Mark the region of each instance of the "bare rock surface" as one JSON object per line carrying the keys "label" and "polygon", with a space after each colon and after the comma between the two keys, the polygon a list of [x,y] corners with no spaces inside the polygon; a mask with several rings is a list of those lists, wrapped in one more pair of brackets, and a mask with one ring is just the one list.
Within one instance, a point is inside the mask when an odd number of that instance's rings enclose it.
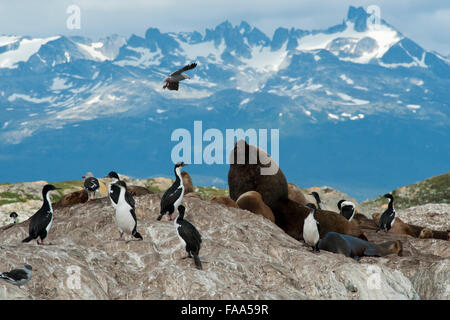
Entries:
{"label": "bare rock surface", "polygon": [[[200,255],[204,270],[197,270],[190,259],[181,260],[186,254],[176,235],[172,221],[157,221],[161,194],[151,194],[136,197],[137,230],[143,235],[144,241],[115,241],[119,234],[113,218],[114,212],[107,199],[98,199],[92,202],[55,210],[55,217],[45,246],[39,246],[34,242],[24,244],[20,242],[27,235],[28,221],[19,224],[0,232],[0,271],[18,267],[27,262],[37,269],[29,283],[20,289],[0,280],[0,299],[285,299],[445,299],[449,297],[444,288],[448,283],[448,257],[448,242],[434,239],[407,239],[404,257],[389,255],[382,258],[363,257],[359,262],[341,255],[327,252],[312,253],[307,246],[289,236],[269,220],[245,210],[230,208],[212,201],[187,197],[182,201],[186,207],[186,219],[193,223],[201,233],[203,240]],[[399,238],[394,235],[382,235],[373,233],[374,240],[382,242]]]}
{"label": "bare rock surface", "polygon": [[444,231],[450,230],[450,204],[444,203],[440,204],[427,204],[420,206],[416,206],[405,209],[397,210],[399,215],[403,221],[410,224],[419,225],[430,229]]}

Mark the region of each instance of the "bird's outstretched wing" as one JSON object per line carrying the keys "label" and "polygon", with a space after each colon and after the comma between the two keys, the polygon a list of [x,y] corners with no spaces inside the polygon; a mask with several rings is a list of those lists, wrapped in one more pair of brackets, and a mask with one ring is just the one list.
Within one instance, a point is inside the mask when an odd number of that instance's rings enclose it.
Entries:
{"label": "bird's outstretched wing", "polygon": [[171,76],[175,76],[180,74],[185,71],[195,68],[197,65],[197,63],[193,63],[188,65],[187,65],[180,69],[172,73]]}

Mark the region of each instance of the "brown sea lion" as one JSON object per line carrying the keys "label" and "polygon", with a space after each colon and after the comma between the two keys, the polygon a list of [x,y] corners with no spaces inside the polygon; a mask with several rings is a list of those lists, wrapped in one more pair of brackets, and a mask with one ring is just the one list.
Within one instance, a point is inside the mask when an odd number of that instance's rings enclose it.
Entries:
{"label": "brown sea lion", "polygon": [[363,256],[372,256],[379,257],[393,253],[398,255],[402,255],[402,245],[400,241],[391,241],[379,244],[375,244],[355,237],[334,232],[328,232],[319,242],[318,247],[322,250],[343,254],[348,257],[352,257],[356,260]]}
{"label": "brown sea lion", "polygon": [[194,192],[194,187],[192,183],[191,177],[190,176],[186,171],[182,171],[181,174],[185,191],[184,193],[185,195],[191,192]]}
{"label": "brown sea lion", "polygon": [[424,228],[423,230],[422,228],[420,235],[419,233],[419,238],[424,239],[429,238],[433,238],[433,232],[432,230],[428,228]]}
{"label": "brown sea lion", "polygon": [[263,201],[261,196],[258,192],[254,191],[248,191],[239,197],[236,202],[239,208],[244,209],[263,216],[273,222],[275,222],[275,218],[272,211]]}
{"label": "brown sea lion", "polygon": [[85,189],[77,191],[65,195],[57,202],[52,205],[53,209],[61,208],[71,206],[77,204],[84,203],[88,201],[88,194]]}
{"label": "brown sea lion", "polygon": [[[419,238],[421,237],[421,234],[424,229],[427,229],[431,231],[431,238],[438,239],[447,240],[448,242],[449,237],[449,233],[446,231],[439,231],[410,224],[404,223],[398,216],[394,225],[389,232],[396,234],[409,236]],[[381,214],[375,212],[372,216],[374,222],[378,224]],[[424,231],[423,236],[430,236],[430,231]]]}
{"label": "brown sea lion", "polygon": [[288,197],[289,199],[298,203],[301,205],[305,206],[308,202],[305,196],[300,188],[296,185],[292,183],[288,183]]}
{"label": "brown sea lion", "polygon": [[214,197],[210,200],[221,204],[223,204],[228,207],[239,208],[235,201],[230,198],[231,197],[221,196],[217,196],[219,197]]}
{"label": "brown sea lion", "polygon": [[[250,191],[256,191],[260,193],[265,204],[270,207],[273,212],[274,207],[279,200],[288,200],[288,185],[285,177],[278,165],[266,152],[259,148],[248,144],[244,140],[240,140],[235,145],[233,150],[230,155],[230,168],[228,174],[228,181],[230,196],[235,202],[243,193]],[[261,174],[262,170],[270,170],[276,174]],[[256,157],[254,165],[252,161],[254,155]]]}
{"label": "brown sea lion", "polygon": [[[309,209],[291,200],[287,200],[279,203],[274,210],[275,214],[275,223],[288,234],[298,240],[303,240],[303,235],[302,237],[304,218],[305,219],[309,213]],[[350,222],[344,217],[335,212],[318,209],[314,215],[320,226],[320,236],[322,237],[329,232],[337,232],[342,234],[351,235],[367,241],[367,238],[361,229],[356,223]]]}
{"label": "brown sea lion", "polygon": [[133,186],[128,186],[127,189],[133,197],[136,196],[140,196],[148,194],[154,194],[154,192],[145,187],[140,186],[136,186],[132,185]]}

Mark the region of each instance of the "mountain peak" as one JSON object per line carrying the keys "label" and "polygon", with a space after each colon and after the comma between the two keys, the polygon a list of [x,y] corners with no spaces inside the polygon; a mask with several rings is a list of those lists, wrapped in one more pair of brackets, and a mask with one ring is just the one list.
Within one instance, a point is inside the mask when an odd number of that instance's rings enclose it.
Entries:
{"label": "mountain peak", "polygon": [[355,30],[361,32],[366,30],[367,26],[366,22],[368,17],[370,16],[363,7],[356,7],[350,6],[348,10],[347,17],[347,21],[349,21],[353,22],[355,26]]}

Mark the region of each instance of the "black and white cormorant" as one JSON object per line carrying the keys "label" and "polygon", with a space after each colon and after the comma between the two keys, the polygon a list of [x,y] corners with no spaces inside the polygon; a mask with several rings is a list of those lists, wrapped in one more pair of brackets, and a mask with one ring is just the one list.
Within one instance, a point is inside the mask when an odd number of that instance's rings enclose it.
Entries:
{"label": "black and white cormorant", "polygon": [[13,224],[17,223],[18,214],[15,212],[11,212],[10,216],[11,220],[12,225]]}
{"label": "black and white cormorant", "polygon": [[0,279],[2,279],[8,282],[9,283],[19,286],[23,285],[32,279],[32,266],[27,264],[24,264],[24,268],[18,269],[14,269],[10,271],[6,272],[0,273]]}
{"label": "black and white cormorant", "polygon": [[179,215],[174,221],[175,229],[182,245],[185,246],[186,251],[189,255],[182,259],[193,258],[197,269],[202,269],[202,265],[199,257],[199,253],[202,241],[201,236],[197,229],[188,221],[184,219],[185,208],[183,205],[179,205],[178,208]]}
{"label": "black and white cormorant", "polygon": [[352,221],[353,218],[356,212],[355,207],[356,207],[354,203],[351,201],[342,199],[338,202],[337,206],[340,211],[340,214],[344,216],[348,221]]}
{"label": "black and white cormorant", "polygon": [[117,199],[115,210],[115,218],[120,234],[120,238],[121,240],[124,232],[129,234],[136,238],[141,240],[143,239],[139,232],[138,233],[136,229],[137,225],[137,220],[135,210],[135,202],[131,194],[127,191],[127,187],[125,182],[120,180],[115,183],[111,185],[111,191],[110,195],[112,199]]}
{"label": "black and white cormorant", "polygon": [[[52,205],[50,199],[50,192],[57,189],[56,187],[50,184],[48,184],[43,187],[42,193],[43,199],[43,204],[41,208],[30,218],[29,229],[29,236],[21,242],[28,242],[36,238],[38,244],[44,244],[44,240],[48,234],[52,224],[53,220],[53,212]],[[41,241],[39,242],[38,236]]]}
{"label": "black and white cormorant", "polygon": [[118,194],[115,195],[115,198],[112,197],[111,186],[117,182],[121,180],[120,179],[118,175],[115,171],[111,171],[105,178],[112,179],[112,183],[108,183],[107,189],[108,187],[108,195],[110,200],[113,207],[116,208],[117,203],[118,199]]}
{"label": "black and white cormorant", "polygon": [[309,194],[313,196],[314,196],[315,199],[317,204],[317,208],[321,210],[325,210],[325,209],[322,204],[321,201],[319,194],[317,192],[313,192]]}
{"label": "black and white cormorant", "polygon": [[314,217],[316,209],[315,204],[309,203],[305,206],[308,207],[310,211],[308,216],[304,219],[303,234],[303,238],[306,244],[312,247],[313,251],[320,251],[318,245],[320,238],[320,228],[319,223]]}
{"label": "black and white cormorant", "polygon": [[98,179],[94,177],[92,173],[90,172],[89,172],[84,176],[81,178],[85,179],[84,184],[84,189],[87,191],[88,195],[88,202],[94,200],[95,198],[96,191],[99,189],[100,185]]}
{"label": "black and white cormorant", "polygon": [[396,212],[394,208],[394,199],[392,195],[390,194],[385,194],[384,197],[390,200],[389,201],[388,207],[381,216],[379,221],[379,225],[376,231],[377,233],[381,230],[385,230],[383,231],[387,232],[393,227],[396,217]]}
{"label": "black and white cormorant", "polygon": [[175,175],[176,177],[175,181],[170,188],[166,191],[161,199],[160,214],[157,220],[161,220],[164,214],[169,214],[170,220],[173,220],[173,213],[178,207],[180,205],[184,195],[184,187],[182,178],[181,173],[181,168],[188,165],[183,162],[178,162],[174,168]]}

